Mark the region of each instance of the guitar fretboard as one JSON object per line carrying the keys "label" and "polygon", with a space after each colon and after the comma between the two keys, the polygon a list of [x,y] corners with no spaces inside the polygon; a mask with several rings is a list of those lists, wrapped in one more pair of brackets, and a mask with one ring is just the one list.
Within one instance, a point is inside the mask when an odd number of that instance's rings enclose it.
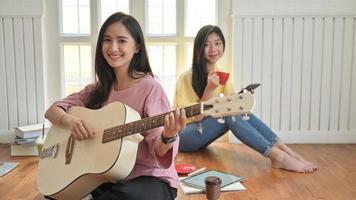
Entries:
{"label": "guitar fretboard", "polygon": [[[159,127],[164,125],[164,117],[168,114],[169,114],[174,111],[170,112],[151,117],[149,117],[136,121],[121,125],[104,130],[103,138],[102,142],[104,143],[112,141],[126,136],[143,132],[152,129]],[[199,103],[184,108],[186,113],[186,117],[189,118],[196,116],[201,114],[201,103]],[[204,109],[208,109],[209,106],[204,106],[203,110]]]}

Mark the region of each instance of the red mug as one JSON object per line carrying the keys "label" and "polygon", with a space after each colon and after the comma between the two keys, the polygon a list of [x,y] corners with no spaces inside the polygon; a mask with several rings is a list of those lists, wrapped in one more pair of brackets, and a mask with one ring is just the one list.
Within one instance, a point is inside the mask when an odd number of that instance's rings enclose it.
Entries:
{"label": "red mug", "polygon": [[219,82],[221,85],[225,85],[229,77],[229,73],[228,72],[216,71],[216,72],[219,77]]}

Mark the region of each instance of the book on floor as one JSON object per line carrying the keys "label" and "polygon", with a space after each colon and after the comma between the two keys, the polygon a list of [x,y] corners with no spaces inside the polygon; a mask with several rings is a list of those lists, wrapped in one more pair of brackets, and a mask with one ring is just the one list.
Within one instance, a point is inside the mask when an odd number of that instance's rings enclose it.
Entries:
{"label": "book on floor", "polygon": [[8,173],[13,169],[17,167],[20,164],[16,162],[0,162],[0,177],[1,177]]}
{"label": "book on floor", "polygon": [[14,141],[16,145],[17,144],[19,145],[28,144],[32,144],[36,143],[36,142],[40,137],[23,138],[22,138],[18,136],[16,136]]}
{"label": "book on floor", "polygon": [[15,134],[21,138],[25,138],[23,139],[38,137],[47,134],[50,126],[48,123],[43,123],[39,124],[35,124],[23,126],[18,126],[20,127],[15,128]]}
{"label": "book on floor", "polygon": [[221,180],[221,188],[222,188],[236,182],[240,182],[244,180],[242,177],[237,176],[218,171],[214,170],[207,170],[202,172],[188,177],[181,180],[181,184],[182,183],[189,186],[205,190],[205,178],[212,176],[219,177]]}
{"label": "book on floor", "polygon": [[11,156],[38,156],[39,154],[38,150],[37,145],[36,143],[32,144],[24,144],[20,145],[16,144],[11,144]]}
{"label": "book on floor", "polygon": [[[190,194],[203,193],[205,192],[204,189],[199,188],[190,186],[185,184],[181,182],[180,183],[180,187],[183,193],[186,194]],[[239,182],[236,182],[221,188],[222,193],[223,192],[228,191],[242,191],[247,189]]]}

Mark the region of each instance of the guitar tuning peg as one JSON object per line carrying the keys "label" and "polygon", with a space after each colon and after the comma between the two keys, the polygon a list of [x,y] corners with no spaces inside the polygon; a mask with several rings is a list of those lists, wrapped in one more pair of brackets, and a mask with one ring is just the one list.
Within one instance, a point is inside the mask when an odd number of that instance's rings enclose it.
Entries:
{"label": "guitar tuning peg", "polygon": [[217,122],[221,124],[225,123],[225,120],[223,118],[219,118],[218,117]]}
{"label": "guitar tuning peg", "polygon": [[245,121],[250,119],[250,118],[247,114],[243,114],[242,119],[245,120]]}
{"label": "guitar tuning peg", "polygon": [[236,122],[236,120],[235,116],[232,116],[232,121],[235,122]]}

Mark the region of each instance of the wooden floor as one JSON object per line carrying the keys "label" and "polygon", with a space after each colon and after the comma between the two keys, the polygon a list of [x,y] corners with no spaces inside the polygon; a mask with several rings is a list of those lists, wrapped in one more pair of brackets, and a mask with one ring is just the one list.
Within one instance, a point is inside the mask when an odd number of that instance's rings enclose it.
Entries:
{"label": "wooden floor", "polygon": [[[247,180],[242,183],[247,189],[246,191],[232,192],[223,192],[219,200],[260,199],[343,199],[356,199],[356,145],[343,144],[339,145],[288,145],[308,159],[316,163],[320,167],[315,173],[307,174],[294,173],[282,170],[274,169],[270,169],[270,162],[260,155],[243,145],[230,144],[223,142],[216,142],[208,147],[207,149],[197,153],[179,153],[175,163],[193,164],[198,168],[205,167],[222,171],[241,176]],[[44,199],[38,192],[36,188],[36,173],[38,161],[38,157],[10,157],[9,145],[0,144],[0,161],[7,161],[20,162],[20,166],[5,176],[0,179],[0,200],[15,200],[20,199],[37,200]],[[201,200],[205,199],[205,194],[184,195],[179,189],[177,199],[182,200]]]}

